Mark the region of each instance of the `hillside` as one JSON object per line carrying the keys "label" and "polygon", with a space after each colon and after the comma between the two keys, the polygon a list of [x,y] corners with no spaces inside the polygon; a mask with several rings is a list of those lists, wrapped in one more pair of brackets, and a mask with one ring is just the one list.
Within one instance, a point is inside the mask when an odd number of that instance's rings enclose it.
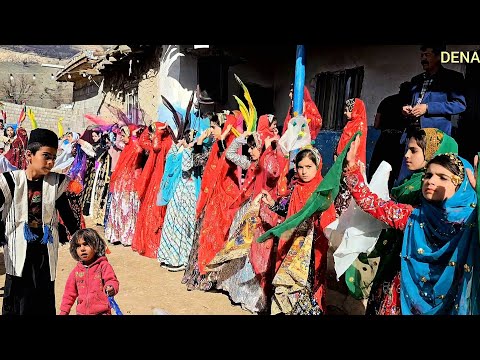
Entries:
{"label": "hillside", "polygon": [[[28,105],[46,108],[56,108],[62,104],[72,103],[73,83],[59,83],[52,79],[52,75],[56,74],[61,69],[53,67],[42,66],[42,64],[57,65],[65,65],[72,56],[84,50],[92,51],[94,53],[103,51],[110,47],[109,45],[0,45],[0,101],[15,103],[20,103],[24,99]],[[30,89],[25,91],[26,86]],[[13,93],[13,96],[7,95]]]}
{"label": "hillside", "polygon": [[74,55],[83,50],[98,51],[106,50],[111,45],[0,45],[0,62],[37,63],[64,64]]}

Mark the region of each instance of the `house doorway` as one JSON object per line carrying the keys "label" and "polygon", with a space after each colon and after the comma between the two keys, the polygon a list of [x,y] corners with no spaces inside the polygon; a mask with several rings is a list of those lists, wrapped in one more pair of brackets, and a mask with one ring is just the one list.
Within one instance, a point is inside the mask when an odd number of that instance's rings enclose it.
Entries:
{"label": "house doorway", "polygon": [[249,92],[257,112],[258,117],[265,114],[274,114],[274,94],[273,87],[264,87],[260,85],[253,83],[246,82],[245,85]]}
{"label": "house doorway", "polygon": [[[466,109],[464,113],[462,113],[458,121],[458,128],[454,137],[459,145],[459,155],[461,156],[473,164],[474,157],[480,150],[478,143],[478,137],[475,129],[480,117],[480,63],[471,63],[466,64],[465,77],[465,87]],[[478,54],[480,50],[476,50]]]}

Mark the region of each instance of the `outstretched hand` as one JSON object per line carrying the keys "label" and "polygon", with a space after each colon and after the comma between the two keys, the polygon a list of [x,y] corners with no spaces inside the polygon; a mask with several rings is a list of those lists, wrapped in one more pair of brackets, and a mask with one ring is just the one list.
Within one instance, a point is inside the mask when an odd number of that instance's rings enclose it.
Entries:
{"label": "outstretched hand", "polygon": [[360,143],[360,136],[357,136],[355,140],[351,143],[350,147],[346,156],[347,166],[347,167],[351,167],[355,165],[356,161],[355,159],[356,159],[357,154]]}
{"label": "outstretched hand", "polygon": [[469,178],[470,183],[475,190],[476,186],[477,178],[476,180],[478,161],[478,155],[475,155],[474,162],[474,174],[470,169],[466,169],[468,180]]}
{"label": "outstretched hand", "polygon": [[271,196],[266,190],[262,189],[262,201],[268,205],[271,206],[275,205],[275,202]]}

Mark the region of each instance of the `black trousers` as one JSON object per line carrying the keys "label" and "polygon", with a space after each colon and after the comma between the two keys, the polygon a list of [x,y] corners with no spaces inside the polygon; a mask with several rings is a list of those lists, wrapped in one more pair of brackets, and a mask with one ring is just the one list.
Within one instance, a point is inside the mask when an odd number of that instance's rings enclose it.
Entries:
{"label": "black trousers", "polygon": [[41,244],[38,240],[27,244],[27,250],[25,263],[22,275],[21,277],[6,274],[2,311],[2,315],[56,315],[55,300],[54,281],[51,281],[47,245]]}

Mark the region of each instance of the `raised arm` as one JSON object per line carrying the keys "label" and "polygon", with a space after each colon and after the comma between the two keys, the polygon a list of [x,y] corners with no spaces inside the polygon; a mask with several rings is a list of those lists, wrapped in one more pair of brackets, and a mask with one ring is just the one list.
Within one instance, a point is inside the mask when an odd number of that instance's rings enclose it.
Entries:
{"label": "raised arm", "polygon": [[360,140],[358,136],[351,146],[346,158],[347,162],[347,167],[344,173],[344,180],[353,197],[360,208],[374,217],[390,226],[402,230],[405,228],[408,219],[414,208],[410,205],[397,203],[391,200],[386,201],[380,198],[375,194],[371,192],[366,183],[359,165],[354,161]]}
{"label": "raised arm", "polygon": [[241,167],[242,169],[247,170],[250,166],[251,163],[247,156],[237,154],[239,147],[240,149],[243,144],[246,144],[246,140],[244,136],[240,136],[235,138],[226,151],[226,157],[228,160],[232,162],[236,165]]}

